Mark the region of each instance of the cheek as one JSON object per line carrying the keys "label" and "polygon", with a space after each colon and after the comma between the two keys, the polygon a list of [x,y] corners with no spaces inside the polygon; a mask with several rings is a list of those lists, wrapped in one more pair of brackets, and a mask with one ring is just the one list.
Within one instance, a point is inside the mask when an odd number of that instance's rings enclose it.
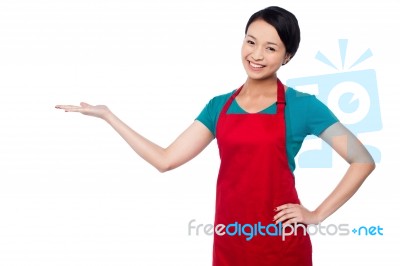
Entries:
{"label": "cheek", "polygon": [[241,54],[243,59],[247,57],[247,56],[251,54],[251,49],[249,47],[243,46],[242,45]]}
{"label": "cheek", "polygon": [[281,55],[277,53],[274,54],[273,54],[269,57],[270,59],[270,63],[272,63],[280,65],[282,64],[284,60],[284,56]]}

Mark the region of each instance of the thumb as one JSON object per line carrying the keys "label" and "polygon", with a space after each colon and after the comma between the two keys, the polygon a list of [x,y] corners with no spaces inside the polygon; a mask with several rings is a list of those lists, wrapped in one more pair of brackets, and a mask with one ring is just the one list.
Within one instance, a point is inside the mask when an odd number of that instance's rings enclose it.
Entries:
{"label": "thumb", "polygon": [[80,105],[82,107],[87,107],[91,106],[91,105],[85,102],[81,102]]}

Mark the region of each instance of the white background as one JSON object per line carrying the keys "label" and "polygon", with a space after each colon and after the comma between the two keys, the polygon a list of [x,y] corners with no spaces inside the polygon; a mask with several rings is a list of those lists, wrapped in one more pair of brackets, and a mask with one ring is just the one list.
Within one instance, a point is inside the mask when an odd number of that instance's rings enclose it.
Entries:
{"label": "white background", "polygon": [[[211,97],[236,89],[246,78],[240,59],[240,48],[246,23],[251,14],[269,5],[279,5],[293,12],[298,18],[302,32],[302,41],[298,53],[291,62],[279,71],[282,81],[293,78],[336,72],[313,58],[319,49],[336,63],[340,63],[337,39],[349,39],[349,57],[354,59],[370,47],[374,55],[355,69],[376,69],[383,129],[359,137],[382,150],[382,161],[353,198],[325,222],[384,227],[384,236],[313,236],[314,265],[378,265],[385,259],[385,265],[396,265],[400,259],[398,249],[399,193],[395,181],[398,177],[398,89],[398,42],[394,39],[399,23],[399,9],[395,0],[362,2],[354,1],[223,1],[219,0],[187,1],[160,1],[86,0],[40,1],[0,0],[0,265],[175,265],[211,265],[212,236],[188,236],[188,222],[193,218],[198,223],[212,223],[214,215],[215,188],[219,159],[215,141],[193,161],[171,172],[161,174],[139,158],[104,121],[54,109],[55,104],[77,104],[81,101],[97,104],[106,104],[130,126],[156,143],[166,146],[192,122]],[[312,210],[327,196],[346,170],[346,164],[335,156],[332,169],[296,169],[298,190],[304,205]]]}

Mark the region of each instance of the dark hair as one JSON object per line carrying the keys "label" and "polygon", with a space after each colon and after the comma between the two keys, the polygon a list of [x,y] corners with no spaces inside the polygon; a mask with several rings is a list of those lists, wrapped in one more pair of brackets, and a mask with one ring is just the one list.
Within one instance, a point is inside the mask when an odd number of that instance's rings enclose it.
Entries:
{"label": "dark hair", "polygon": [[287,52],[291,58],[295,55],[299,46],[300,40],[300,29],[296,17],[290,12],[280,7],[276,6],[271,6],[266,8],[255,13],[250,17],[245,29],[245,35],[250,25],[250,24],[259,19],[263,20],[275,28],[280,38],[284,44]]}

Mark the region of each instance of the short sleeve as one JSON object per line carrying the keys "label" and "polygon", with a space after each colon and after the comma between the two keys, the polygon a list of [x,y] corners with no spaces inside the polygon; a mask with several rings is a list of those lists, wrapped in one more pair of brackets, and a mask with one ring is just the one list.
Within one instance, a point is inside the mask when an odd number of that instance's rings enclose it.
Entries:
{"label": "short sleeve", "polygon": [[312,135],[318,136],[326,129],[337,122],[339,122],[339,120],[328,107],[314,96],[311,95],[308,107],[308,112],[306,126],[308,133]]}
{"label": "short sleeve", "polygon": [[211,132],[215,137],[216,133],[216,125],[221,111],[224,105],[229,98],[233,93],[235,91],[232,91],[232,92],[214,97],[209,101],[200,113],[195,120],[197,120],[205,125]]}
{"label": "short sleeve", "polygon": [[213,119],[211,114],[212,112],[210,105],[210,101],[203,109],[200,113],[195,120],[197,120],[206,126],[215,137],[215,123]]}

